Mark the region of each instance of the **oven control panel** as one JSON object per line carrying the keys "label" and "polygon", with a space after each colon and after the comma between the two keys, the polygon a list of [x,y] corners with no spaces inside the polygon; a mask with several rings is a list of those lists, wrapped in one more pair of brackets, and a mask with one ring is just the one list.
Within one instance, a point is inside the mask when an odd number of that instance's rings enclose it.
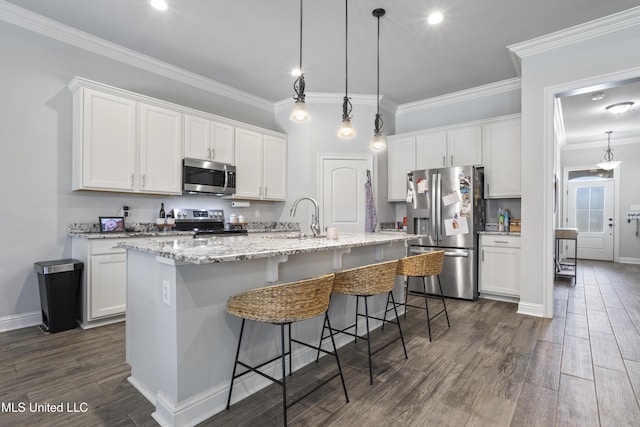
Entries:
{"label": "oven control panel", "polygon": [[176,208],[172,210],[173,216],[176,220],[189,220],[204,221],[204,220],[216,222],[224,222],[224,211],[221,209],[182,209]]}

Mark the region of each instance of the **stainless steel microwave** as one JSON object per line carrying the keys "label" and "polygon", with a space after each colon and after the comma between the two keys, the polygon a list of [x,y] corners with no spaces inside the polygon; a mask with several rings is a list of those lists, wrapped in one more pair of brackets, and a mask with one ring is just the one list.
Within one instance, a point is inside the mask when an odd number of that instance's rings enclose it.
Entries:
{"label": "stainless steel microwave", "polygon": [[217,195],[221,196],[235,194],[236,190],[236,167],[231,165],[203,160],[185,158],[183,161],[183,194],[204,194]]}

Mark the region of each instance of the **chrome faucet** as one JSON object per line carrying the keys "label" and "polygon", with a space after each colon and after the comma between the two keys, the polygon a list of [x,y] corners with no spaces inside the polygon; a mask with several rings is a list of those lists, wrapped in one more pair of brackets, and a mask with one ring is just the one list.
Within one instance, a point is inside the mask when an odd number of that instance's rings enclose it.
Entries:
{"label": "chrome faucet", "polygon": [[315,212],[312,216],[312,222],[310,227],[312,231],[314,237],[320,237],[319,212],[319,207],[318,202],[314,199],[310,197],[299,197],[294,203],[290,211],[290,216],[295,216],[296,211],[298,203],[303,200],[309,200],[314,206]]}

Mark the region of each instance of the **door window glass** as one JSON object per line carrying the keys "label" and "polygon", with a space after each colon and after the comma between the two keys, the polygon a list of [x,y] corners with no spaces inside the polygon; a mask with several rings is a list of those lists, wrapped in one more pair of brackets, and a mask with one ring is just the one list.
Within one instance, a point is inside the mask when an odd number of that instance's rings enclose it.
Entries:
{"label": "door window glass", "polygon": [[576,225],[579,232],[603,233],[604,229],[604,195],[605,191],[604,186],[595,186],[586,188],[577,188],[575,196],[576,198]]}

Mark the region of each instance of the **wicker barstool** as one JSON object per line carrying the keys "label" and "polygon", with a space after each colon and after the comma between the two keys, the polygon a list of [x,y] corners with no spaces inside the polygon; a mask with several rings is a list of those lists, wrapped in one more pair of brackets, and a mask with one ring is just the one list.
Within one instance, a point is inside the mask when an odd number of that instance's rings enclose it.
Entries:
{"label": "wicker barstool", "polygon": [[[287,426],[287,409],[311,393],[339,376],[341,380],[347,404],[349,400],[332,332],[330,335],[333,351],[327,351],[315,346],[291,338],[291,323],[312,318],[325,313],[325,324],[329,324],[327,313],[333,284],[334,274],[330,274],[314,278],[288,283],[255,289],[231,297],[227,304],[227,312],[243,319],[240,332],[227,404],[229,410],[234,380],[250,372],[254,372],[282,386],[283,390],[283,411],[284,425]],[[287,401],[286,378],[286,360],[285,356],[289,355],[289,370],[291,375],[291,342],[303,345],[334,356],[338,367],[338,372],[323,381],[313,389],[289,403]],[[253,366],[238,360],[246,320],[270,323],[281,326],[281,355],[275,357],[258,365]],[[281,359],[282,369],[282,381],[266,374],[258,369],[279,359]],[[287,351],[285,345],[285,326],[288,326],[288,337],[289,345]],[[236,375],[238,364],[247,370]]]}
{"label": "wicker barstool", "polygon": [[[406,307],[422,308],[424,307],[407,304],[407,298],[409,294],[414,295],[423,296],[425,301],[425,308],[427,316],[427,320],[429,337],[430,343],[432,340],[430,322],[442,313],[446,316],[448,327],[450,326],[446,304],[442,290],[439,274],[441,273],[444,260],[445,251],[442,250],[408,257],[399,260],[397,268],[397,275],[411,277],[422,277],[423,288],[423,292],[413,291],[408,288],[408,279],[405,288],[405,296],[404,305],[406,318]],[[430,276],[436,276],[440,292],[440,296],[427,293],[426,284],[426,278]],[[436,298],[441,300],[444,308],[439,312],[432,316],[429,315],[428,298]]]}
{"label": "wicker barstool", "polygon": [[[325,331],[347,334],[355,338],[356,343],[358,338],[358,317],[364,317],[367,331],[366,338],[368,349],[368,356],[370,380],[370,384],[373,384],[373,378],[371,356],[400,338],[406,358],[408,358],[401,328],[396,310],[396,320],[388,320],[375,317],[369,314],[368,303],[368,297],[388,293],[387,304],[385,308],[385,314],[390,300],[394,311],[396,306],[392,291],[395,283],[396,270],[398,261],[396,260],[356,268],[335,273],[333,288],[333,293],[356,296],[356,310],[355,323],[342,329],[333,329],[329,323],[328,315],[325,319],[320,344],[325,338]],[[369,319],[398,324],[399,336],[385,344],[374,352],[371,352],[370,330]],[[365,314],[359,313],[359,301],[362,296],[364,300]],[[355,328],[355,333],[349,332],[351,328]]]}

